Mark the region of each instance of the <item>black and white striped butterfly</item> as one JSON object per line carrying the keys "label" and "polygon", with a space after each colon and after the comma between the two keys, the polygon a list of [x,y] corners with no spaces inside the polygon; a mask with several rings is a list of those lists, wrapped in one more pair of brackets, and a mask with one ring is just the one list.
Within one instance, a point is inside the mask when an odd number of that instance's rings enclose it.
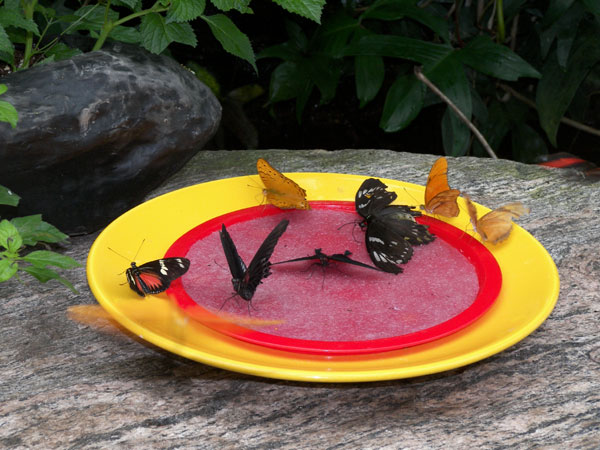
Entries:
{"label": "black and white striped butterfly", "polygon": [[341,262],[375,270],[380,270],[377,268],[350,258],[351,252],[347,250],[342,254],[340,253],[329,255],[322,252],[322,249],[319,248],[315,250],[315,254],[313,255],[272,263],[272,265],[275,265],[300,261],[311,260],[317,261],[314,263],[324,267],[328,266],[332,262]]}
{"label": "black and white striped butterfly", "polygon": [[428,227],[417,223],[414,218],[422,214],[405,205],[390,205],[397,197],[397,193],[387,191],[387,186],[378,179],[370,178],[362,183],[355,196],[355,209],[364,219],[359,225],[366,230],[365,244],[370,257],[375,266],[386,272],[397,274],[403,271],[398,265],[406,263],[413,257],[413,245],[427,244],[436,238],[428,232]]}
{"label": "black and white striped butterfly", "polygon": [[126,275],[128,283],[131,289],[144,298],[147,294],[157,294],[163,292],[170,286],[171,282],[184,274],[188,271],[190,264],[189,259],[180,257],[171,257],[156,260],[137,266],[135,262],[131,262],[131,267],[126,270]]}
{"label": "black and white striped butterfly", "polygon": [[232,276],[232,284],[236,293],[245,300],[250,301],[262,280],[271,274],[269,260],[279,239],[288,226],[289,221],[284,219],[272,230],[263,242],[247,267],[239,255],[231,237],[223,224],[220,233],[220,237],[223,248]]}

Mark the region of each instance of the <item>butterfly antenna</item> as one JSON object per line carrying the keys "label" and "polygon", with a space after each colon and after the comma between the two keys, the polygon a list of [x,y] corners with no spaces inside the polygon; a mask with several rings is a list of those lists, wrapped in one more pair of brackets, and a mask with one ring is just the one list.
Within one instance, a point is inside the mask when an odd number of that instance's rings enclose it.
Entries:
{"label": "butterfly antenna", "polygon": [[344,227],[348,225],[352,225],[353,223],[355,226],[356,222],[354,220],[353,222],[349,222],[342,225],[337,228],[338,231],[342,229]]}
{"label": "butterfly antenna", "polygon": [[213,262],[219,267],[222,269],[226,270],[226,268],[222,266],[213,258]]}
{"label": "butterfly antenna", "polygon": [[234,293],[224,301],[221,306],[218,310],[219,311],[221,311],[223,307],[224,307],[226,303],[234,297],[238,295],[237,293]]}
{"label": "butterfly antenna", "polygon": [[414,206],[419,206],[420,201],[416,199],[410,192],[406,187],[402,186],[404,187],[402,187],[406,194],[414,201],[416,205]]}
{"label": "butterfly antenna", "polygon": [[133,259],[133,261],[135,261],[138,255],[140,250],[141,250],[143,243],[144,245],[145,239],[145,237],[140,244],[140,246],[139,246]]}
{"label": "butterfly antenna", "polygon": [[110,247],[106,247],[110,250],[119,256],[123,258],[129,262],[131,262],[131,260],[123,255],[116,251]]}

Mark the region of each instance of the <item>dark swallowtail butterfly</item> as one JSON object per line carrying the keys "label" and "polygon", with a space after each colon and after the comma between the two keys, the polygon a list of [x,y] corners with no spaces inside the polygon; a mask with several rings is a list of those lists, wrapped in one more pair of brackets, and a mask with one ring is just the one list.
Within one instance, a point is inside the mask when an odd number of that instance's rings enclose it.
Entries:
{"label": "dark swallowtail butterfly", "polygon": [[269,260],[279,239],[288,226],[289,221],[284,219],[270,232],[247,267],[239,255],[231,237],[223,224],[220,233],[220,238],[232,277],[233,290],[245,300],[250,301],[255,293],[257,287],[263,280],[271,274]]}
{"label": "dark swallowtail butterfly", "polygon": [[135,262],[131,262],[131,267],[125,271],[128,283],[131,289],[144,298],[148,294],[157,294],[167,290],[172,281],[186,273],[190,265],[189,259],[178,257],[170,257],[156,260],[137,266]]}
{"label": "dark swallowtail butterfly", "polygon": [[356,194],[355,201],[356,211],[364,218],[360,224],[362,228],[366,228],[366,247],[370,257],[375,266],[386,272],[397,274],[404,270],[397,265],[407,263],[413,255],[413,245],[427,244],[436,238],[428,232],[428,227],[417,223],[414,218],[422,214],[405,205],[390,205],[397,197],[396,193],[387,191],[387,186],[378,179],[370,178],[363,182]]}
{"label": "dark swallowtail butterfly", "polygon": [[282,264],[287,263],[308,260],[314,260],[316,264],[323,266],[329,266],[331,261],[345,263],[367,268],[375,270],[379,270],[377,268],[352,259],[349,257],[352,253],[350,251],[346,250],[343,254],[339,253],[330,255],[324,254],[320,248],[315,250],[315,254],[309,256],[301,257],[289,260],[272,263],[272,265]]}

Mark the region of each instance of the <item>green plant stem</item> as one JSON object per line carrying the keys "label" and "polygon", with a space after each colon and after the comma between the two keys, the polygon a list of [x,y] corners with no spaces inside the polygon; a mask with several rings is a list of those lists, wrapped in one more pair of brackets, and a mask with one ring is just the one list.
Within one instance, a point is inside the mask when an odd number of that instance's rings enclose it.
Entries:
{"label": "green plant stem", "polygon": [[457,115],[471,130],[491,157],[494,159],[499,159],[495,153],[485,138],[477,128],[464,114],[446,95],[425,76],[422,72],[422,68],[416,65],[414,69],[415,76],[448,104],[448,105]]}
{"label": "green plant stem", "polygon": [[114,22],[111,22],[106,18],[100,34],[92,50],[93,51],[99,50],[104,44],[104,43],[114,28],[126,22],[143,16],[152,13],[158,13],[167,11],[170,8],[166,7],[160,7],[160,3],[156,2],[151,8],[134,13],[124,17]]}
{"label": "green plant stem", "polygon": [[[563,116],[559,121],[563,123],[577,129],[588,133],[593,135],[600,136],[600,130]],[[511,87],[500,82],[498,86],[521,102],[536,110],[538,109],[534,101],[531,100],[518,92]]]}
{"label": "green plant stem", "polygon": [[505,39],[505,26],[503,10],[503,0],[497,0],[497,6],[496,10],[497,20],[497,27],[498,31],[497,36],[497,43],[502,44]]}
{"label": "green plant stem", "polygon": [[[30,30],[26,33],[24,54],[22,64],[22,68],[28,68],[30,63],[31,58],[33,54],[33,34]],[[37,0],[23,0],[22,3],[25,18],[29,20],[33,20],[34,11],[37,4]]]}

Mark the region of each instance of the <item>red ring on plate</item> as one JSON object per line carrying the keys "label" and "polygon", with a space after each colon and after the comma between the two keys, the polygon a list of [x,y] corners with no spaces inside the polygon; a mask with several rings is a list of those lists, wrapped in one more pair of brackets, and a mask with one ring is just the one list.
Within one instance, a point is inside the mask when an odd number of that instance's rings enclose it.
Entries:
{"label": "red ring on plate", "polygon": [[[186,292],[180,278],[174,281],[167,292],[188,315],[212,329],[245,342],[276,349],[301,353],[339,355],[363,354],[390,351],[422,344],[447,336],[464,328],[478,319],[492,306],[500,291],[502,283],[502,276],[500,268],[492,253],[482,244],[459,228],[429,216],[417,217],[418,222],[429,226],[431,232],[461,252],[475,268],[479,283],[479,292],[474,302],[465,310],[448,320],[432,327],[408,334],[393,337],[360,341],[324,341],[297,339],[273,335],[253,330],[228,322],[197,304]],[[165,257],[185,256],[195,242],[219,230],[223,223],[227,226],[256,218],[284,213],[284,211],[270,205],[262,205],[235,211],[212,219],[199,225],[180,237],[166,252]],[[354,202],[344,201],[313,201],[309,203],[313,209],[331,209],[354,212],[355,208]]]}

